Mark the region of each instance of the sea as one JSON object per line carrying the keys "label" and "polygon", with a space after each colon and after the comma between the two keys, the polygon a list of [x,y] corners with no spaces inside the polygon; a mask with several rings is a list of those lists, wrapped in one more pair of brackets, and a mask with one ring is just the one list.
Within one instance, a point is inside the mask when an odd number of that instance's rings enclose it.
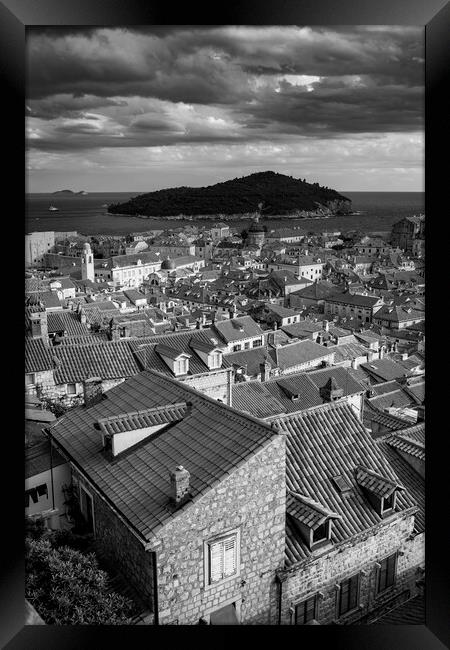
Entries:
{"label": "sea", "polygon": [[[25,206],[25,232],[56,231],[60,232],[75,231],[84,235],[106,234],[119,235],[155,230],[163,230],[192,225],[206,227],[214,222],[202,220],[169,220],[165,218],[149,219],[108,214],[106,205],[126,201],[140,193],[134,192],[122,192],[98,193],[94,192],[86,195],[59,195],[40,193],[31,193],[26,195]],[[353,215],[300,219],[293,218],[277,219],[265,218],[261,220],[268,229],[284,227],[296,227],[310,232],[337,231],[344,232],[354,230],[369,233],[386,233],[391,230],[392,224],[404,217],[425,212],[425,192],[347,192],[340,192],[352,201]],[[241,230],[249,225],[249,220],[229,222],[232,227]],[[48,211],[51,204],[59,211]]]}

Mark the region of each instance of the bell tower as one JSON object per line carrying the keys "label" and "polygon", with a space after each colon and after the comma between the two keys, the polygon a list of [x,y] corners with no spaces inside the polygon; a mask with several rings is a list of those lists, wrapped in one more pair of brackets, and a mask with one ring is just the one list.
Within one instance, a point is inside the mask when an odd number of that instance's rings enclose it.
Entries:
{"label": "bell tower", "polygon": [[83,251],[81,269],[81,276],[83,280],[87,279],[93,282],[95,278],[94,267],[94,260],[92,251],[89,243],[85,243]]}

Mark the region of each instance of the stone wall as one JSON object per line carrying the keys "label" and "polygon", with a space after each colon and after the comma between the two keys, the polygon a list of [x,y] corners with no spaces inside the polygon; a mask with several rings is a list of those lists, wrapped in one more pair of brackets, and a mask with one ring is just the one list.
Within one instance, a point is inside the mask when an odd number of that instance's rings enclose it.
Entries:
{"label": "stone wall", "polygon": [[153,577],[152,556],[150,552],[146,552],[144,546],[122,521],[118,518],[109,506],[73,468],[72,473],[73,481],[77,494],[80,483],[92,495],[95,526],[95,543],[98,554],[114,570],[118,570],[131,584],[151,611],[153,611]]}
{"label": "stone wall", "polygon": [[[276,569],[283,567],[285,527],[285,436],[277,435],[269,444],[199,500],[187,506],[160,531],[156,535],[157,541],[153,546],[158,558],[160,624],[197,624],[200,618],[209,619],[210,613],[233,601],[243,624],[262,624],[275,623],[271,615],[275,602],[274,578]],[[238,575],[212,585],[206,584],[204,566],[205,542],[213,537],[236,529],[240,530],[240,568]]]}
{"label": "stone wall", "polygon": [[[375,529],[335,549],[321,557],[310,558],[296,568],[284,573],[282,591],[282,624],[290,624],[294,622],[293,613],[296,604],[320,592],[317,616],[319,622],[324,625],[336,622],[340,624],[352,624],[364,618],[369,619],[371,612],[375,617],[377,612],[392,599],[401,597],[405,599],[414,595],[417,591],[418,567],[424,567],[424,540],[422,535],[411,538],[414,522],[414,516],[410,514],[403,514],[390,521],[383,522]],[[354,611],[338,619],[338,591],[335,585],[361,571],[360,580],[359,607]],[[399,552],[395,585],[381,594],[376,595],[377,568],[375,563],[398,551]]]}
{"label": "stone wall", "polygon": [[231,370],[221,370],[217,372],[211,371],[211,373],[190,377],[184,378],[182,382],[214,399],[220,400],[227,405],[231,405]]}

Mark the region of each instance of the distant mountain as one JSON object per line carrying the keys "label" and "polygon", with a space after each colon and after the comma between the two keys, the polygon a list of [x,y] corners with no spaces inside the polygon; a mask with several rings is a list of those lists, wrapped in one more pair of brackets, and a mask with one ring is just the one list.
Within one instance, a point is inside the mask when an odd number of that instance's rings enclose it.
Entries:
{"label": "distant mountain", "polygon": [[88,193],[89,192],[83,191],[75,192],[71,190],[65,189],[63,190],[61,190],[53,192],[52,195],[87,195]]}
{"label": "distant mountain", "polygon": [[351,212],[351,201],[334,190],[321,186],[317,183],[310,184],[305,181],[271,171],[266,171],[201,188],[183,187],[165,189],[139,195],[123,203],[113,204],[108,207],[108,213],[147,216],[178,216],[251,214],[260,211],[262,217],[271,215],[304,216],[346,214]]}

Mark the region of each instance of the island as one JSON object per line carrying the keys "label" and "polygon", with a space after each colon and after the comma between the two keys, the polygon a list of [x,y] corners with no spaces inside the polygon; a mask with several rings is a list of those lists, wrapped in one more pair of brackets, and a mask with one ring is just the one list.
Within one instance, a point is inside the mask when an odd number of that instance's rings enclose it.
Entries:
{"label": "island", "polygon": [[64,190],[59,190],[52,193],[52,195],[86,195],[89,193],[85,191],[84,190],[76,192],[73,191],[68,189],[62,189]]}
{"label": "island", "polygon": [[172,219],[214,219],[218,217],[228,219],[244,218],[257,214],[262,217],[279,218],[293,217],[298,218],[308,218],[351,214],[351,200],[330,188],[271,171],[265,171],[200,188],[188,187],[169,188],[138,195],[125,202],[108,205],[108,213],[144,217],[166,217]]}

